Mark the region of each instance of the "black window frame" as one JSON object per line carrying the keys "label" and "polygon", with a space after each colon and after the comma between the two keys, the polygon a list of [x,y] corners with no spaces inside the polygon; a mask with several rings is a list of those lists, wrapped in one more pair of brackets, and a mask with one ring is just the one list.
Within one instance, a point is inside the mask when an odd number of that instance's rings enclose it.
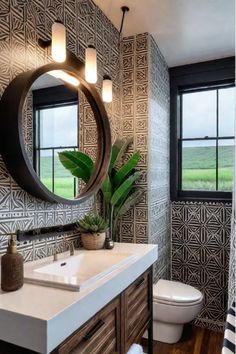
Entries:
{"label": "black window frame", "polygon": [[181,157],[181,140],[182,127],[180,106],[181,93],[186,92],[191,90],[194,91],[205,89],[210,89],[231,86],[235,86],[235,57],[227,58],[176,67],[171,68],[169,69],[170,79],[170,182],[171,200],[174,201],[182,200],[191,201],[195,200],[200,201],[213,201],[232,202],[232,192],[212,191],[207,191],[181,190],[181,174],[182,170]]}
{"label": "black window frame", "polygon": [[[52,147],[44,148],[40,147],[40,127],[39,123],[40,117],[37,113],[38,111],[49,108],[70,106],[76,104],[79,108],[78,101],[78,90],[72,90],[66,86],[62,85],[57,85],[59,86],[55,86],[41,89],[33,90],[33,154],[33,165],[34,169],[40,177],[40,171],[39,156],[41,150],[52,150],[52,192],[55,193],[55,187],[54,183],[55,179],[54,177],[55,173],[54,151],[62,148],[65,149],[78,149],[78,146],[64,146]],[[76,178],[74,178],[74,198],[77,194],[76,187]]]}

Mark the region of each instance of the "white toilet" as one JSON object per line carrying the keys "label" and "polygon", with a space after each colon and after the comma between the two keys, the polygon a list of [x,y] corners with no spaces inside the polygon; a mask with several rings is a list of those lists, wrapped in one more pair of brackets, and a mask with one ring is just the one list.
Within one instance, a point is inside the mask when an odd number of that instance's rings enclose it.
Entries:
{"label": "white toilet", "polygon": [[193,320],[199,313],[202,307],[203,301],[203,296],[201,292],[193,287],[179,282],[160,279],[153,287],[153,338],[154,340],[172,344],[177,342],[181,337],[183,329],[183,325]]}

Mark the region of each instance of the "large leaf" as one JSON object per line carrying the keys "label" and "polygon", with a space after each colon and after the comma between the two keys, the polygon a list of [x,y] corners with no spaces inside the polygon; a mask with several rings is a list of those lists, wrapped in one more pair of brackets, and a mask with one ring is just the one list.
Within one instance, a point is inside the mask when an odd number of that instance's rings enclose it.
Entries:
{"label": "large leaf", "polygon": [[122,195],[122,196],[119,200],[115,205],[116,210],[117,208],[119,209],[123,204],[126,200],[127,198],[133,190],[134,189],[134,185],[132,184]]}
{"label": "large leaf", "polygon": [[141,152],[137,151],[133,153],[133,154],[127,162],[116,172],[112,181],[115,187],[119,186],[124,181],[127,176],[129,176],[132,171],[137,165],[138,162],[140,158],[140,153]]}
{"label": "large leaf", "polygon": [[106,178],[101,187],[101,189],[105,203],[110,203],[110,202],[112,195],[112,185],[109,177],[107,174]]}
{"label": "large leaf", "polygon": [[118,208],[116,208],[115,213],[115,217],[117,218],[121,216],[127,212],[130,208],[136,204],[143,194],[143,189],[135,189],[132,194],[128,197],[122,206]]}
{"label": "large leaf", "polygon": [[134,182],[139,179],[142,173],[138,171],[139,172],[136,172],[124,181],[115,191],[112,196],[111,200],[111,204],[115,206],[116,205],[121,201],[124,196],[132,187]]}
{"label": "large leaf", "polygon": [[118,162],[121,158],[128,147],[133,141],[133,139],[134,138],[130,137],[126,139],[117,139],[113,145],[112,147],[111,158],[109,166],[109,173],[110,173],[112,169]]}
{"label": "large leaf", "polygon": [[124,214],[139,201],[143,194],[143,190],[141,189],[137,190],[136,188],[133,193],[128,197],[121,207],[115,209],[114,216],[114,221],[113,226],[116,231],[119,218]]}
{"label": "large leaf", "polygon": [[70,171],[72,175],[78,178],[80,178],[86,183],[88,182],[91,176],[93,170],[94,164],[91,158],[86,154],[82,152],[78,151],[64,151],[58,153],[60,161],[65,168]]}

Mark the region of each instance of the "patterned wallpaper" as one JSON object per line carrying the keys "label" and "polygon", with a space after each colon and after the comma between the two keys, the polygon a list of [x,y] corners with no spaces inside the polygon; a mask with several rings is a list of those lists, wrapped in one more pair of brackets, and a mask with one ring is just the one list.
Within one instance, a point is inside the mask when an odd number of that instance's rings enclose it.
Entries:
{"label": "patterned wallpaper", "polygon": [[228,288],[229,294],[228,309],[232,304],[234,300],[235,302],[236,296],[236,220],[235,217],[232,221],[231,235],[230,248],[230,254],[229,273],[229,284]]}
{"label": "patterned wallpaper", "polygon": [[145,171],[141,179],[137,183],[144,191],[143,196],[139,203],[127,213],[123,218],[120,227],[120,237],[123,242],[128,242],[147,243],[148,239],[148,209],[147,180],[148,134],[148,62],[149,58],[148,45],[148,41],[149,35],[145,33],[140,35],[124,38],[122,42],[121,51],[122,81],[122,109],[121,122],[122,136],[126,137],[130,136],[134,136],[134,143],[129,152],[130,153],[138,149],[141,153],[141,158],[139,164],[139,168]]}
{"label": "patterned wallpaper", "polygon": [[[67,41],[69,49],[84,61],[85,49],[88,44],[94,44],[98,52],[98,80],[97,89],[101,89],[103,75],[108,74],[112,77],[114,98],[112,103],[106,105],[112,128],[113,139],[120,134],[120,105],[121,99],[120,94],[119,65],[119,33],[98,7],[90,0],[57,0],[53,1],[47,0],[1,0],[0,7],[0,95],[15,76],[23,71],[43,65],[50,61],[47,51],[40,48],[37,43],[38,38],[51,38],[51,26],[55,19],[60,19],[65,23],[67,30]],[[13,232],[17,229],[25,229],[69,223],[91,209],[93,199],[75,208],[68,205],[59,205],[47,203],[36,199],[22,190],[14,181],[9,174],[3,162],[0,157],[0,235],[9,232]],[[31,260],[35,257],[42,257],[52,253],[53,240],[21,244],[20,248],[26,260]],[[87,151],[94,151],[94,137],[89,122],[89,109],[84,105],[85,114],[87,118],[85,126],[86,130],[83,143]],[[0,253],[5,252],[6,240],[5,236],[0,236]],[[79,242],[77,235],[69,235],[69,239]],[[23,123],[27,125],[28,121]]]}
{"label": "patterned wallpaper", "polygon": [[[235,164],[234,177],[234,191],[232,207],[232,214],[231,229],[230,250],[229,274],[229,284],[228,288],[229,294],[228,305],[228,309],[232,304],[234,300],[235,302],[236,296],[236,166]],[[236,156],[236,145],[235,147],[235,158]]]}
{"label": "patterned wallpaper", "polygon": [[231,216],[232,208],[231,204],[215,203],[185,202],[172,202],[172,280],[181,281],[194,286],[203,292],[204,296],[204,306],[199,316],[195,321],[196,324],[202,326],[215,330],[223,330],[227,305],[228,283],[229,249],[231,226]]}
{"label": "patterned wallpaper", "polygon": [[124,216],[120,227],[121,241],[144,243],[157,243],[159,248],[158,257],[154,270],[154,280],[164,277],[169,278],[170,246],[169,177],[169,77],[167,64],[154,40],[148,33],[124,38],[122,44],[122,87],[123,91],[122,98],[122,136],[134,135],[134,144],[132,148],[141,150],[141,160],[138,167],[145,172],[137,185],[144,189],[143,197],[139,204]]}
{"label": "patterned wallpaper", "polygon": [[170,218],[170,202],[169,179],[169,129],[170,125],[169,104],[169,75],[167,65],[154,39],[150,37],[149,47],[150,45],[149,76],[150,87],[149,94],[149,126],[148,149],[148,197],[149,219],[149,243],[158,243],[158,260],[155,265],[154,270],[155,280],[162,278],[170,278],[171,241]]}
{"label": "patterned wallpaper", "polygon": [[[8,83],[19,73],[25,70],[37,67],[46,63],[50,60],[48,53],[40,48],[37,43],[38,37],[45,38],[50,38],[52,22],[57,18],[66,23],[68,48],[77,55],[80,59],[84,60],[85,48],[88,44],[95,44],[98,51],[98,69],[99,77],[97,88],[101,89],[103,73],[107,73],[112,76],[114,98],[112,104],[105,105],[110,119],[113,139],[122,133],[123,136],[134,136],[134,144],[132,149],[139,149],[141,153],[141,160],[139,166],[145,172],[138,184],[144,189],[143,197],[139,204],[124,217],[120,229],[123,241],[134,242],[148,242],[149,231],[148,226],[148,192],[147,182],[148,158],[148,106],[152,96],[152,101],[160,100],[155,109],[159,110],[160,114],[159,125],[165,115],[160,90],[155,86],[148,85],[149,75],[155,75],[161,81],[167,95],[167,76],[162,78],[162,67],[168,76],[166,65],[158,49],[148,34],[142,34],[135,37],[125,38],[122,44],[122,56],[119,55],[119,33],[92,1],[76,0],[54,1],[42,0],[24,1],[18,0],[14,2],[3,0],[0,5],[0,27],[1,31],[0,44],[1,55],[0,60],[0,93],[2,94]],[[1,160],[0,165],[0,234],[14,231],[18,229],[27,229],[71,222],[91,208],[93,200],[77,207],[73,207],[66,205],[55,205],[38,200],[34,198],[19,188],[9,174]],[[156,242],[158,236],[164,246],[166,233],[163,223],[165,204],[161,199],[160,192],[153,183],[153,192],[156,196],[151,203],[153,221],[150,233],[151,242]],[[51,254],[54,240],[21,244],[20,248],[26,260],[44,256]],[[88,106],[80,100],[80,111],[84,112],[82,122],[87,132],[82,137],[84,150],[93,154],[95,150],[95,137],[91,129],[91,112]],[[24,118],[25,134],[26,141],[30,141],[29,122],[26,113]],[[0,253],[5,252],[6,238],[0,235]],[[70,239],[77,241],[77,235],[69,235]],[[151,60],[151,52],[154,65],[150,66]],[[154,109],[152,122],[155,124]],[[161,224],[159,232],[154,231]],[[168,143],[168,136],[166,136],[166,147]],[[164,264],[163,256],[160,264]],[[166,129],[162,134],[168,134]],[[166,191],[165,181],[163,187]]]}

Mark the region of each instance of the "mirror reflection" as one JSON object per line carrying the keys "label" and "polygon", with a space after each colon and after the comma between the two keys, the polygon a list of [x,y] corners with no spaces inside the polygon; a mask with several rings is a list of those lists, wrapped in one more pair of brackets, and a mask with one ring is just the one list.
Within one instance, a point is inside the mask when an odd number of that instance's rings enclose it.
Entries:
{"label": "mirror reflection", "polygon": [[97,155],[97,128],[95,118],[91,108],[85,96],[79,88],[79,83],[78,79],[69,73],[58,70],[54,70],[39,77],[34,83],[26,98],[23,117],[23,127],[26,150],[34,169],[42,182],[50,191],[59,196],[68,199],[73,199],[81,193],[85,185],[84,180],[73,177],[70,171],[63,166],[59,158],[59,153],[65,151],[80,151],[86,153],[95,162]]}

